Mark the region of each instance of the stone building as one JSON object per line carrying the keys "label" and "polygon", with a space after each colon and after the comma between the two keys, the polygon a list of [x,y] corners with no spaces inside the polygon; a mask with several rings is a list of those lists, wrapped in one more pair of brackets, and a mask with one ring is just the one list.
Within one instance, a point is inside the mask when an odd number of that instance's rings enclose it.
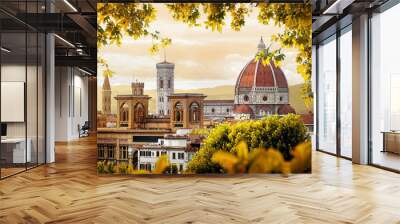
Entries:
{"label": "stone building", "polygon": [[[144,95],[144,83],[139,82],[135,82],[131,84],[132,94],[118,95],[113,98],[117,101],[116,128],[103,128],[99,127],[97,131],[98,159],[122,162],[130,160],[137,168],[152,169],[148,165],[155,157],[149,156],[148,152],[140,154],[144,145],[147,145],[149,149],[166,136],[170,136],[185,129],[202,128],[204,121],[203,108],[205,95],[194,93],[171,94],[167,96],[170,115],[156,116],[149,114],[149,101],[151,97]],[[185,159],[178,159],[182,156],[174,153],[184,153],[185,158],[190,154],[187,147],[166,147],[163,144],[159,151],[171,152],[171,160],[177,164],[178,169],[184,167],[182,163]],[[173,156],[177,156],[175,160]]]}
{"label": "stone building", "polygon": [[233,114],[234,100],[205,100],[204,103],[204,113],[205,119],[219,121],[226,120],[224,119],[229,118],[233,117]]}
{"label": "stone building", "polygon": [[173,134],[166,135],[156,143],[152,143],[143,145],[138,151],[138,168],[151,171],[156,167],[156,163],[160,156],[166,155],[170,163],[171,167],[175,165],[177,173],[180,173],[187,168],[187,163],[192,160],[195,153],[200,148],[200,143],[193,138],[193,136]]}
{"label": "stone building", "polygon": [[169,105],[168,96],[174,93],[174,64],[166,61],[165,59],[163,62],[159,63],[156,64],[157,74],[157,89],[156,110],[156,114],[159,116],[165,116],[170,114],[169,110],[170,106]]}
{"label": "stone building", "polygon": [[[149,101],[151,97],[144,95],[144,83],[138,82],[131,83],[131,94],[118,95],[113,98],[117,101],[116,128],[98,128],[98,148],[99,159],[122,161],[130,160],[138,169],[154,169],[155,162],[162,153],[166,153],[177,166],[179,170],[183,170],[190,155],[196,152],[190,152],[188,145],[177,143],[179,139],[184,142],[186,137],[177,137],[175,133],[185,130],[214,126],[222,121],[231,122],[242,119],[255,119],[271,114],[280,114],[295,113],[294,109],[289,105],[289,93],[287,80],[282,70],[272,63],[265,65],[259,60],[253,58],[246,65],[239,74],[235,88],[234,100],[205,100],[206,96],[200,93],[174,93],[174,64],[165,61],[157,64],[157,97],[156,101],[157,107],[156,115],[149,115]],[[103,113],[110,113],[111,101],[111,90],[108,78],[106,78],[103,87]],[[258,45],[258,52],[267,50],[262,39]],[[175,145],[163,144],[174,141]]]}
{"label": "stone building", "polygon": [[171,126],[172,130],[176,130],[180,128],[187,128],[191,129],[198,128],[202,128],[204,120],[203,110],[204,106],[204,99],[206,96],[202,94],[192,93],[181,93],[177,94],[173,94],[169,96],[170,104],[170,111],[172,112],[170,116]]}
{"label": "stone building", "polygon": [[[289,91],[287,79],[281,68],[277,67],[272,61],[268,64],[264,65],[261,60],[254,57],[246,64],[239,74],[235,86],[234,100],[205,100],[204,110],[206,119],[217,121],[225,120],[233,117],[236,120],[260,118],[267,115],[277,114],[282,115],[290,113],[296,113],[289,103]],[[266,51],[266,47],[262,37],[257,47],[257,54],[261,51]]]}
{"label": "stone building", "polygon": [[[295,111],[289,104],[289,94],[288,83],[284,73],[280,67],[275,66],[274,62],[270,61],[270,64],[263,64],[261,59],[253,58],[247,63],[238,76],[235,87],[234,106],[233,113],[236,118],[240,118],[244,116],[250,118],[257,118],[272,114],[282,114],[295,113]],[[266,48],[262,38],[261,39],[258,45],[258,49],[257,53],[261,51],[266,51]]]}
{"label": "stone building", "polygon": [[144,83],[136,82],[131,84],[132,94],[126,95],[118,95],[114,98],[117,100],[117,128],[126,127],[130,129],[137,128],[145,128],[145,124],[148,113],[148,105],[150,97],[148,95],[144,95]]}

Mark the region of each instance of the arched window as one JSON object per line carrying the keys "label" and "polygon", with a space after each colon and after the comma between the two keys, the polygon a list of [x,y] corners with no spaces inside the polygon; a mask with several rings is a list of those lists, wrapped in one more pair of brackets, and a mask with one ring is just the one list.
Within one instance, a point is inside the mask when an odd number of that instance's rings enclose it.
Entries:
{"label": "arched window", "polygon": [[135,122],[138,123],[143,123],[144,121],[145,115],[145,111],[144,106],[140,103],[139,103],[135,106],[134,110],[135,118]]}
{"label": "arched window", "polygon": [[279,101],[283,101],[283,97],[281,95],[279,99],[281,100]]}
{"label": "arched window", "polygon": [[249,101],[249,99],[248,95],[244,95],[244,101],[247,101],[245,102]]}
{"label": "arched window", "polygon": [[164,85],[162,78],[160,81],[160,87],[158,87],[162,89]]}
{"label": "arched window", "polygon": [[168,80],[168,87],[170,90],[171,86],[171,80]]}
{"label": "arched window", "polygon": [[182,122],[183,120],[183,104],[181,102],[177,102],[174,107],[174,120],[178,122]]}
{"label": "arched window", "polygon": [[123,103],[120,108],[120,122],[121,126],[126,126],[128,124],[129,116],[129,105],[127,103]]}
{"label": "arched window", "polygon": [[215,109],[213,107],[211,110],[212,113],[215,113]]}
{"label": "arched window", "polygon": [[189,109],[190,113],[190,114],[189,118],[191,122],[199,122],[200,120],[200,108],[198,103],[194,102],[190,105]]}

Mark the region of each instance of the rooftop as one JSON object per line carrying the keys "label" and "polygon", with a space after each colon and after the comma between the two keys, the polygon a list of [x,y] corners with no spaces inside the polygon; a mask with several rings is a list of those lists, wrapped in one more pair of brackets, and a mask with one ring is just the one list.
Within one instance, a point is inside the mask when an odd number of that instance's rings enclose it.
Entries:
{"label": "rooftop", "polygon": [[204,100],[204,103],[207,104],[211,104],[226,103],[233,104],[234,102],[234,100]]}
{"label": "rooftop", "polygon": [[207,96],[201,93],[175,93],[168,96],[171,98],[178,97],[207,97]]}
{"label": "rooftop", "polygon": [[165,134],[164,137],[164,139],[188,139],[188,136],[187,135],[183,135],[169,134]]}
{"label": "rooftop", "polygon": [[135,95],[129,94],[125,94],[123,95],[118,95],[114,97],[115,99],[124,98],[146,98],[150,99],[151,97],[147,95]]}

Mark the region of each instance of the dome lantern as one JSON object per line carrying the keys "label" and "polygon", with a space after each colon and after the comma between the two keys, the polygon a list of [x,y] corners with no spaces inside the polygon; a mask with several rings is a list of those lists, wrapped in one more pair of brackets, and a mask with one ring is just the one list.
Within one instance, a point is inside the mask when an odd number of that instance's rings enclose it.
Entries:
{"label": "dome lantern", "polygon": [[266,48],[265,43],[264,42],[262,37],[262,35],[259,43],[257,47],[259,52],[260,51],[267,49]]}

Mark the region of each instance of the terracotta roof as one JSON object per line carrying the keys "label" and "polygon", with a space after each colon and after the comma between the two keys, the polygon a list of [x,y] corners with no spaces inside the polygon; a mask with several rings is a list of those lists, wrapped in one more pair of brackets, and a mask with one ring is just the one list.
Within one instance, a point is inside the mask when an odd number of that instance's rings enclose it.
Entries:
{"label": "terracotta roof", "polygon": [[239,114],[247,114],[254,115],[254,113],[252,109],[249,105],[241,104],[243,105],[235,105],[233,111],[234,113]]}
{"label": "terracotta roof", "polygon": [[174,93],[172,94],[171,94],[167,97],[172,98],[189,97],[204,97],[205,99],[206,95],[199,93]]}
{"label": "terracotta roof", "polygon": [[257,70],[255,73],[256,77],[255,78],[255,86],[258,87],[274,87],[275,85],[274,75],[273,74],[271,65],[265,65],[260,61],[262,60],[258,60],[257,63],[258,63]]}
{"label": "terracotta roof", "polygon": [[211,104],[226,103],[233,104],[234,102],[234,100],[204,100],[204,103],[207,104]]}
{"label": "terracotta roof", "polygon": [[207,136],[199,135],[191,135],[190,134],[189,139],[192,144],[200,144],[206,137]]}
{"label": "terracotta roof", "polygon": [[263,104],[259,105],[256,105],[257,109],[257,110],[272,111],[274,110],[274,106],[269,104]]}
{"label": "terracotta roof", "polygon": [[125,94],[127,95],[118,95],[113,98],[116,99],[126,99],[139,98],[150,99],[151,97],[147,95],[129,95]]}
{"label": "terracotta roof", "polygon": [[252,59],[244,68],[239,75],[236,86],[236,88],[241,88],[264,87],[269,87],[288,88],[288,84],[285,76],[282,70],[276,67],[272,61],[268,64],[264,65],[260,60],[256,60]]}
{"label": "terracotta roof", "polygon": [[165,136],[164,134],[164,139],[188,139],[190,138],[186,135],[182,135],[170,134],[166,134]]}
{"label": "terracotta roof", "polygon": [[313,113],[310,113],[306,114],[301,114],[301,118],[304,124],[313,124],[314,122],[314,117]]}
{"label": "terracotta roof", "polygon": [[278,114],[281,115],[292,113],[294,114],[296,113],[294,108],[289,105],[290,104],[286,104],[281,106],[280,106],[278,110]]}
{"label": "terracotta roof", "polygon": [[272,61],[271,64],[271,65],[274,70],[275,74],[276,82],[277,82],[277,86],[280,88],[288,88],[288,83],[285,75],[281,69],[281,68],[276,67]]}

